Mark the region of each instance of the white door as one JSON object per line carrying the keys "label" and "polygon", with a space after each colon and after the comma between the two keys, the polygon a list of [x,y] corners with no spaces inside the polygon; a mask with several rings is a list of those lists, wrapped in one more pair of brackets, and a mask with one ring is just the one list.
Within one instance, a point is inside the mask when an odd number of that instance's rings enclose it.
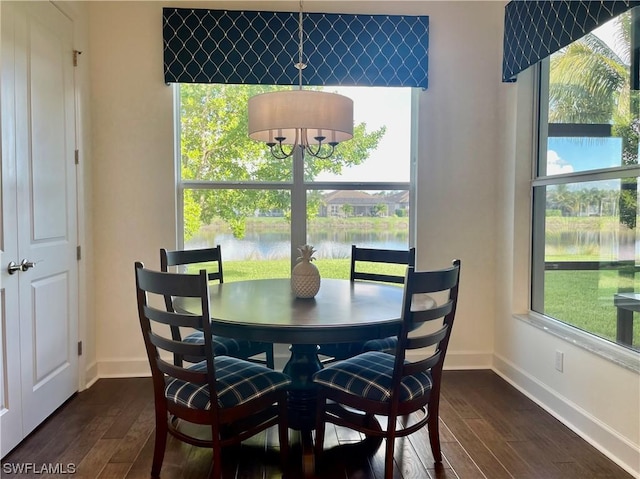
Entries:
{"label": "white door", "polygon": [[[3,194],[2,245],[3,249],[2,282],[4,300],[2,350],[2,408],[0,412],[1,449],[2,457],[77,390],[78,377],[77,330],[78,326],[76,165],[74,159],[75,135],[72,22],[49,2],[3,2],[1,6],[2,34],[2,176]],[[27,263],[24,268],[11,275],[8,271],[8,262],[21,263],[25,259]]]}

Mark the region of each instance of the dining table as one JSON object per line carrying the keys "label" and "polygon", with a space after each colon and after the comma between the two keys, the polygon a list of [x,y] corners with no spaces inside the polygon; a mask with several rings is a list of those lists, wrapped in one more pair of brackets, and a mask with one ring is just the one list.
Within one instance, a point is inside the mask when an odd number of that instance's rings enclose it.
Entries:
{"label": "dining table", "polygon": [[[318,344],[341,343],[383,338],[395,335],[399,332],[403,294],[402,285],[323,278],[318,293],[313,298],[298,298],[292,291],[289,277],[228,282],[210,285],[210,305],[213,334],[247,340],[289,344],[290,356],[282,371],[291,378],[288,401],[290,427],[301,431],[303,442],[303,468],[307,471],[313,468],[312,448],[304,443],[310,441],[312,431],[315,425],[316,403],[316,389],[311,377],[324,366],[318,356]],[[190,312],[196,312],[200,309],[199,298],[177,298],[174,302],[175,308]],[[431,297],[425,297],[424,301],[432,302]]]}

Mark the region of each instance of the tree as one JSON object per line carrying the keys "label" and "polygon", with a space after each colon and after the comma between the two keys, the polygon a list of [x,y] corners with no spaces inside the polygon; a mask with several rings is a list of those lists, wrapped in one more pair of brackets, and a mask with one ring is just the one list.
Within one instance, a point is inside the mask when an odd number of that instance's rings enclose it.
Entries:
{"label": "tree", "polygon": [[567,184],[558,184],[560,185],[555,185],[549,188],[547,203],[547,209],[555,209],[560,210],[563,216],[573,216],[577,214],[576,209],[576,194],[568,189]]}
{"label": "tree", "polygon": [[553,56],[551,62],[549,96],[550,105],[549,114],[549,123],[609,123],[618,109],[624,110],[629,108],[628,102],[623,101],[624,90],[628,91],[628,68],[620,57],[595,35],[590,34],[564,48],[559,54]]}
{"label": "tree", "polygon": [[384,216],[387,211],[387,205],[383,203],[377,203],[372,209],[373,216],[380,217],[380,216]]}
{"label": "tree", "polygon": [[354,212],[354,207],[349,204],[343,204],[341,207],[342,210],[346,218],[347,217],[352,216]]}
{"label": "tree", "polygon": [[[630,91],[630,52],[632,24],[631,12],[617,16],[617,42],[622,48],[619,55],[597,36],[590,34],[571,44],[552,56],[550,69],[549,102],[549,123],[612,123],[612,134],[623,139],[622,165],[638,164],[638,137],[640,132],[638,91]],[[620,210],[620,222],[635,229],[637,212],[637,181],[633,179],[621,179]]]}
{"label": "tree", "polygon": [[[290,182],[292,178],[292,159],[280,160],[272,158],[264,144],[251,140],[247,134],[247,104],[250,97],[258,94],[276,90],[291,89],[286,86],[279,87],[256,85],[228,85],[182,84],[180,88],[181,110],[181,172],[183,180],[214,181],[253,181]],[[236,237],[243,237],[246,218],[261,211],[282,210],[287,218],[290,212],[290,193],[288,189],[279,190],[239,189],[234,187],[229,189],[200,190],[196,189],[185,189],[185,224],[189,224],[189,232],[185,227],[185,235],[196,232],[201,224],[208,224],[215,218],[222,218],[229,226]],[[365,122],[354,126],[354,138],[338,146],[334,155],[328,160],[305,157],[305,180],[312,180],[320,173],[326,171],[338,174],[346,167],[364,162],[375,148],[386,131],[385,127],[368,133]],[[310,195],[309,211],[316,211],[320,200],[319,195]]]}

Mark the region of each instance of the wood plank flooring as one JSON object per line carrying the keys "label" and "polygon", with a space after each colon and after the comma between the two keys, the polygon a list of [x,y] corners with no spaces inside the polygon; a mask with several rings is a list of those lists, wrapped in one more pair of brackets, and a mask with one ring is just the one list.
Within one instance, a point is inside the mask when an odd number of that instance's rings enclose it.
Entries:
{"label": "wood plank flooring", "polygon": [[[441,437],[444,460],[442,465],[434,466],[425,429],[407,438],[396,440],[394,479],[503,479],[630,479],[631,476],[491,371],[444,371],[441,406]],[[101,379],[93,387],[74,396],[2,461],[1,477],[99,479],[140,479],[149,477],[154,438],[153,398],[150,378],[125,379]],[[384,446],[374,450],[355,432],[343,428],[327,427],[325,451],[316,479],[382,479],[384,462]],[[291,431],[292,459],[284,477],[278,461],[277,431],[273,428],[237,447],[224,451],[224,478],[240,479],[301,478],[302,474],[299,462],[299,443],[295,432]],[[162,472],[162,479],[198,479],[207,477],[211,458],[209,450],[189,446],[170,438]]]}

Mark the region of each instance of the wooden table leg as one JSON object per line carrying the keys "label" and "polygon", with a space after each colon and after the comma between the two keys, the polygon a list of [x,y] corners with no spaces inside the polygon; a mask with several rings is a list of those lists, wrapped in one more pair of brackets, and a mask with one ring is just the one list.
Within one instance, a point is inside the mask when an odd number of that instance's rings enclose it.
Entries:
{"label": "wooden table leg", "polygon": [[302,467],[305,477],[311,477],[315,472],[315,460],[313,448],[312,432],[315,427],[317,397],[315,384],[311,380],[314,373],[323,368],[318,358],[316,345],[292,345],[290,349],[292,355],[282,371],[291,378],[292,382],[289,390],[288,407],[290,416],[289,421],[290,427],[301,431],[302,453]]}

